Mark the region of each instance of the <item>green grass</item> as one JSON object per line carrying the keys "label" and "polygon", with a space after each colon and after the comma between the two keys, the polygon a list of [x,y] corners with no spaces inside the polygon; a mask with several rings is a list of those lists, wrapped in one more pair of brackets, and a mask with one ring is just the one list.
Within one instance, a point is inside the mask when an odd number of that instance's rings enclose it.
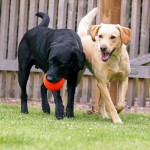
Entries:
{"label": "green grass", "polygon": [[52,110],[51,115],[43,114],[41,109],[29,106],[29,115],[20,114],[20,106],[12,106],[4,104],[0,104],[0,150],[10,149],[11,150],[45,150],[146,150],[150,149],[150,115],[142,114],[122,114],[120,115],[124,123],[123,125],[113,124],[110,119],[104,120],[99,116],[93,115],[88,115],[81,111],[75,111],[75,118],[71,119],[57,120],[54,116],[54,110]]}

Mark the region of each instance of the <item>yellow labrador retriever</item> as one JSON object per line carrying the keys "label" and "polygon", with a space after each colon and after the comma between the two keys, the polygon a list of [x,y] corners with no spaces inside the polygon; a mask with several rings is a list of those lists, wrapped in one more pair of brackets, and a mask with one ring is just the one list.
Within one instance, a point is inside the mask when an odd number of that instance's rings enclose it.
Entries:
{"label": "yellow labrador retriever", "polygon": [[[100,102],[100,112],[103,118],[109,117],[108,116],[105,109],[105,104],[108,111],[114,123],[122,123],[122,122],[119,116],[111,99],[108,87],[110,81],[119,80],[118,90],[118,99],[117,108],[118,110],[122,110],[125,106],[125,96],[127,91],[128,85],[128,76],[130,72],[130,66],[128,54],[126,50],[126,46],[130,41],[131,30],[128,28],[123,27],[119,25],[109,24],[91,25],[92,22],[97,13],[97,8],[95,8],[90,12],[83,18],[82,19],[79,25],[78,32],[79,36],[80,36],[82,41],[83,47],[86,57],[86,67],[92,72],[98,83],[98,86],[100,90],[101,95]],[[89,30],[89,35],[88,33]]]}

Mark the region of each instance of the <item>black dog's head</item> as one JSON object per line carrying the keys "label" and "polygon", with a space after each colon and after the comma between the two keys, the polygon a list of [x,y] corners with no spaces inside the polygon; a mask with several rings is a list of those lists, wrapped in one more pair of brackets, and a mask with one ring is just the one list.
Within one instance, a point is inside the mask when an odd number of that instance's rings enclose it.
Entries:
{"label": "black dog's head", "polygon": [[46,74],[46,76],[47,80],[54,83],[59,81],[62,78],[67,78],[68,75],[74,72],[78,72],[78,71],[83,69],[84,65],[85,58],[85,54],[80,50],[73,46],[68,45],[68,43],[54,43],[53,45],[52,43],[49,54],[49,60],[48,58],[49,64],[49,68]]}

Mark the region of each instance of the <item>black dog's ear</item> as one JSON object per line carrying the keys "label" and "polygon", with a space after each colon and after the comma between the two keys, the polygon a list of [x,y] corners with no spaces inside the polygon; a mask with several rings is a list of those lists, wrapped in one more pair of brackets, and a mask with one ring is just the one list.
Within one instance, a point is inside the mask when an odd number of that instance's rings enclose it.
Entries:
{"label": "black dog's ear", "polygon": [[80,70],[82,70],[84,68],[85,56],[84,52],[83,52],[80,50],[76,48],[74,48],[74,53],[76,57],[79,69]]}
{"label": "black dog's ear", "polygon": [[56,42],[52,42],[50,46],[51,48],[58,45],[58,43]]}
{"label": "black dog's ear", "polygon": [[58,46],[58,43],[56,42],[52,42],[50,46],[47,51],[48,53],[49,54],[51,50],[52,49],[57,46]]}

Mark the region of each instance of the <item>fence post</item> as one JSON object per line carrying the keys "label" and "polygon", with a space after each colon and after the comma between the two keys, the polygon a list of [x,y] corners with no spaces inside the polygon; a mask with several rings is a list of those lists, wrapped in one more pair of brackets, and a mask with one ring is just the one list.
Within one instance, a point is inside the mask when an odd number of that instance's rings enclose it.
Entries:
{"label": "fence post", "polygon": [[[149,19],[150,21],[149,17],[150,7],[149,9],[150,3],[150,1],[149,0],[145,0],[144,2],[143,0],[142,7],[142,13],[141,28],[141,32],[140,47],[140,54],[141,56],[148,53],[149,47]],[[138,103],[138,106],[143,107],[147,106],[146,105],[146,80],[144,79],[139,79],[138,91],[138,95],[137,99]]]}
{"label": "fence post", "polygon": [[[132,1],[132,5],[131,22],[131,30],[132,28],[131,39],[132,39],[130,45],[130,51],[129,55],[130,59],[132,59],[138,56],[139,42],[139,30],[140,20],[139,20],[141,11],[140,9],[141,1],[139,0],[135,0],[137,1]],[[136,79],[129,79],[128,87],[127,98],[127,106],[130,107],[134,105],[135,92],[136,83]]]}

